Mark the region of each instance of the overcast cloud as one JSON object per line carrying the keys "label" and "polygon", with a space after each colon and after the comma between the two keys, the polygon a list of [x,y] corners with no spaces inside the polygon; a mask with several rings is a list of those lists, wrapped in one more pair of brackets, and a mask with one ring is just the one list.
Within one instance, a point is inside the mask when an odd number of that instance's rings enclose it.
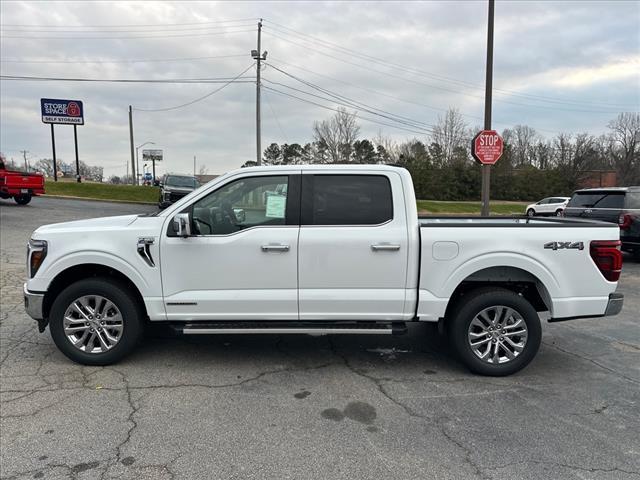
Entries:
{"label": "overcast cloud", "polygon": [[[263,46],[272,65],[329,90],[374,107],[432,125],[447,107],[458,107],[472,127],[482,123],[487,2],[353,2],[349,3],[297,2],[2,2],[1,74],[62,77],[156,79],[234,77],[252,64],[249,51],[256,48],[256,22],[264,17]],[[495,19],[494,92],[494,128],[501,129],[517,124],[528,124],[547,137],[561,131],[602,133],[619,111],[640,111],[640,3],[632,1],[617,2],[511,2],[497,1]],[[163,108],[189,102],[221,86],[209,84],[143,84],[1,81],[0,148],[8,158],[20,158],[19,150],[28,150],[32,159],[51,158],[50,128],[40,122],[39,101],[40,97],[80,99],[84,102],[86,124],[78,128],[80,157],[89,164],[105,166],[105,175],[123,174],[129,157],[128,105],[141,109]],[[238,83],[186,108],[162,112],[134,111],[135,145],[151,140],[164,151],[165,161],[159,171],[189,172],[194,156],[213,173],[222,173],[255,158],[255,83]],[[272,143],[310,142],[313,121],[331,116],[331,111],[263,90],[263,148]],[[379,131],[399,141],[419,135],[361,120],[362,137],[374,137]],[[67,161],[73,160],[73,128],[56,126],[57,155]],[[262,72],[264,79],[319,94],[267,65]],[[341,47],[397,65],[420,70],[412,74],[403,69],[356,57]],[[267,86],[334,108],[338,105],[265,82]],[[189,60],[175,59],[214,56],[232,57]],[[331,44],[316,42],[305,34]],[[254,68],[245,75],[255,76]],[[230,23],[206,23],[237,20]]]}

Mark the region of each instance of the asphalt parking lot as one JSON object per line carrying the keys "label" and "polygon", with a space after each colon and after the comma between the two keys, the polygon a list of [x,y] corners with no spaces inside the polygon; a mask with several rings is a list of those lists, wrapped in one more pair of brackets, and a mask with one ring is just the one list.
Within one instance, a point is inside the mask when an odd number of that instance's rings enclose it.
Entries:
{"label": "asphalt parking lot", "polygon": [[45,198],[37,198],[26,208],[0,200],[1,283],[0,288],[0,478],[247,479],[353,479],[376,478],[411,479],[617,479],[640,478],[640,264],[627,259],[618,290],[625,294],[624,312],[615,317],[543,325],[543,345],[535,361],[523,371],[508,378],[485,378],[469,374],[426,327],[418,324],[404,337],[215,336],[199,338],[172,338],[166,335],[150,335],[132,356],[112,367],[84,367],[72,363],[56,349],[47,331],[42,335],[23,310],[22,286],[25,276],[25,245],[32,231],[43,224],[75,219],[149,211],[155,207]]}

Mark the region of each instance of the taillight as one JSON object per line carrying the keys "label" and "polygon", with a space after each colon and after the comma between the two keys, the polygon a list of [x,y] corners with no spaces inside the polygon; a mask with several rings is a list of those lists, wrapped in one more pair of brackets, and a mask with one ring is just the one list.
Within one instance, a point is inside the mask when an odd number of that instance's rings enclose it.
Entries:
{"label": "taillight", "polygon": [[619,224],[620,229],[625,230],[629,229],[631,227],[632,221],[632,216],[628,214],[620,214],[618,222]]}
{"label": "taillight", "polygon": [[614,241],[592,241],[590,244],[590,255],[596,265],[604,277],[609,281],[615,282],[619,279],[622,268],[623,260],[623,256],[621,250],[621,241],[618,240]]}

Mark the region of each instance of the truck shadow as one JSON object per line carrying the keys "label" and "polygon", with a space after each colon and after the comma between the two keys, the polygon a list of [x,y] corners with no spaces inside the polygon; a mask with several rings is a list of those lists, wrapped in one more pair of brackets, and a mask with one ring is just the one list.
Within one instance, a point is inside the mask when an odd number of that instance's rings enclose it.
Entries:
{"label": "truck shadow", "polygon": [[397,369],[403,378],[414,373],[429,375],[447,372],[457,375],[468,372],[457,360],[449,347],[446,337],[439,335],[434,325],[417,324],[410,326],[408,334],[399,336],[385,335],[328,335],[320,336],[298,335],[200,335],[186,336],[174,334],[169,329],[156,326],[149,328],[142,343],[130,358],[130,362],[134,363],[160,357],[171,364],[183,363],[183,367],[190,368],[191,359],[198,359],[198,363],[241,370],[251,364],[257,364],[266,369],[301,370],[337,366],[345,366],[359,373],[366,374],[370,371],[384,369],[388,374]]}

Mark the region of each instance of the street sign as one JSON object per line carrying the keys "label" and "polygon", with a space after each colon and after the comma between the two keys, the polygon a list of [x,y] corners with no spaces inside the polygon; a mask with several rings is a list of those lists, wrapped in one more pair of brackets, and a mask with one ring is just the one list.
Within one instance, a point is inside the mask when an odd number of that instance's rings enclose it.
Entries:
{"label": "street sign", "polygon": [[41,98],[41,114],[43,123],[54,124],[61,124],[84,125],[83,106],[82,101],[76,100],[48,99],[46,98]]}
{"label": "street sign", "polygon": [[162,150],[154,149],[143,149],[142,152],[143,157],[143,161],[150,161],[157,162],[162,161],[163,157],[163,152]]}
{"label": "street sign", "polygon": [[502,137],[494,130],[482,130],[474,138],[472,142],[472,155],[477,162],[484,165],[494,165],[501,156],[503,152],[504,144]]}

